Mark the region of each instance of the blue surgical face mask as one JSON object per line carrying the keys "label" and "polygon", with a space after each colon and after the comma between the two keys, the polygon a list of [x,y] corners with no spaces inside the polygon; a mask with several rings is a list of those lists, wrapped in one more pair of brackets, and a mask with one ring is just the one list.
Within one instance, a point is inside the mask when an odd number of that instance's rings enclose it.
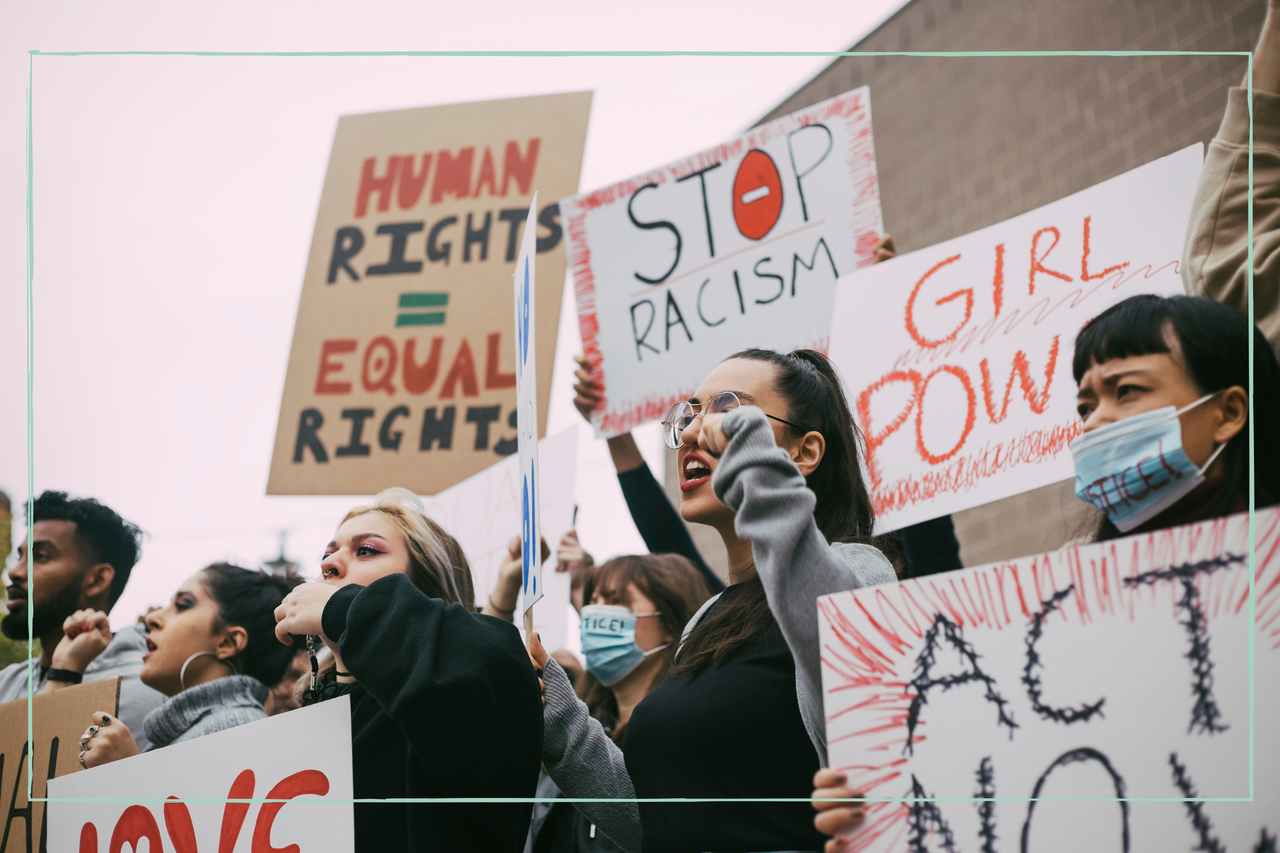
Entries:
{"label": "blue surgical face mask", "polygon": [[592,604],[581,608],[581,644],[588,672],[606,687],[611,687],[635,670],[649,656],[667,647],[668,642],[647,651],[641,650],[635,642],[635,626],[637,616],[659,616],[661,611],[638,613],[621,606]]}
{"label": "blue surgical face mask", "polygon": [[1203,467],[1197,467],[1183,452],[1180,415],[1216,395],[1216,391],[1180,409],[1170,406],[1142,413],[1098,428],[1078,437],[1070,445],[1076,471],[1076,495],[1103,510],[1120,531],[1127,532],[1141,525],[1172,505],[1204,481],[1204,472],[1226,445],[1218,446]]}

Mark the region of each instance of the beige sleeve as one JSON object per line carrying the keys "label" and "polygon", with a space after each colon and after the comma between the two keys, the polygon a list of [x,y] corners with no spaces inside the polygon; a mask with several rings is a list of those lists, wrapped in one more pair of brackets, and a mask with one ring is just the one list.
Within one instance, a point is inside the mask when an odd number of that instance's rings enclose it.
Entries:
{"label": "beige sleeve", "polygon": [[[1244,88],[1231,88],[1219,133],[1210,143],[1194,200],[1180,269],[1188,294],[1209,297],[1247,314],[1247,290],[1249,163],[1249,119],[1247,93]],[[1280,357],[1280,95],[1254,91],[1253,96],[1254,117],[1253,132],[1254,320]]]}

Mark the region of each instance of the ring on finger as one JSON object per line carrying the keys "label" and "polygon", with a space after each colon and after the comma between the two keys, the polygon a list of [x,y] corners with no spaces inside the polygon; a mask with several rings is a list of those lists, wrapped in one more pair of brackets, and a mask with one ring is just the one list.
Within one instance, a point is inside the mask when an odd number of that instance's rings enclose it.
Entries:
{"label": "ring on finger", "polygon": [[81,737],[81,749],[87,751],[89,748],[89,741],[99,732],[99,726],[95,725],[91,725]]}
{"label": "ring on finger", "polygon": [[85,759],[86,752],[83,750],[81,750],[78,759],[80,764],[84,769],[88,769],[84,759]]}

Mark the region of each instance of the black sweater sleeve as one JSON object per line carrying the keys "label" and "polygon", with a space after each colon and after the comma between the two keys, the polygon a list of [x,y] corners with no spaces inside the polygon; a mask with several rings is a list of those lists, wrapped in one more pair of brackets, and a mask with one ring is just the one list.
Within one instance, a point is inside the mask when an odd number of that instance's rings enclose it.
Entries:
{"label": "black sweater sleeve", "polygon": [[400,728],[418,759],[450,797],[531,797],[541,760],[542,705],[536,676],[515,625],[427,597],[402,573],[383,577],[366,587],[351,584],[333,595],[325,606],[321,623],[326,636],[337,639],[344,665]]}
{"label": "black sweater sleeve", "polygon": [[705,578],[713,594],[723,591],[725,587],[721,580],[704,561],[692,540],[679,514],[672,505],[645,463],[638,468],[618,473],[618,479],[633,521],[651,553],[674,553],[688,558]]}

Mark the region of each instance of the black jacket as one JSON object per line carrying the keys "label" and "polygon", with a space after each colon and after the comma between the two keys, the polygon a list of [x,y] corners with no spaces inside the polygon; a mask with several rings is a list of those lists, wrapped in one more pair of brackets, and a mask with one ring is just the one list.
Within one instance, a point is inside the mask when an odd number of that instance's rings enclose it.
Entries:
{"label": "black jacket", "polygon": [[[404,574],[394,574],[364,587],[354,584],[341,589],[327,602],[321,621],[326,636],[337,639],[343,663],[358,682],[349,689],[352,710],[353,789],[355,798],[532,798],[535,794],[541,758],[542,709],[537,679],[515,625],[424,596]],[[355,803],[355,850],[359,853],[520,852],[530,823],[531,802],[517,803]]]}

